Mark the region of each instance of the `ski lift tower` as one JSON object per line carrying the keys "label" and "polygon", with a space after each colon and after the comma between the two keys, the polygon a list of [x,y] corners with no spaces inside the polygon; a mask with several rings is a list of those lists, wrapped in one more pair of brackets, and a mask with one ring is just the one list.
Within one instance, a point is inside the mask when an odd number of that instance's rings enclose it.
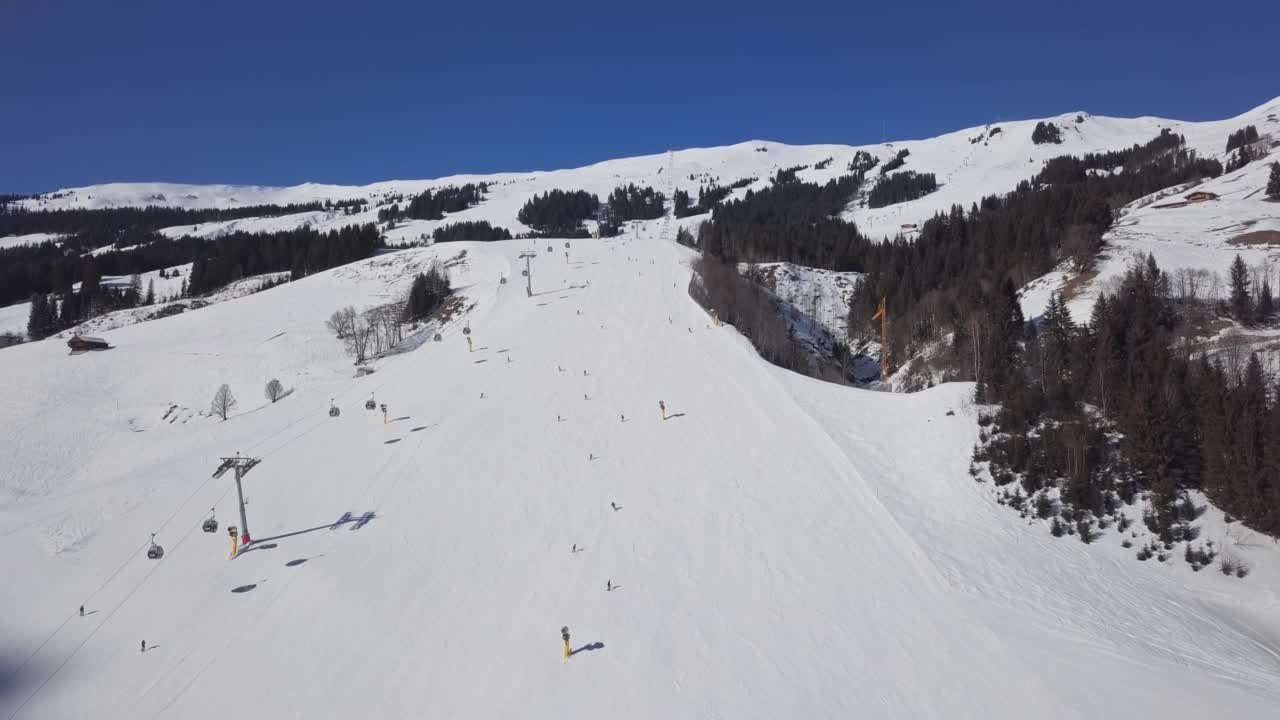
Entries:
{"label": "ski lift tower", "polygon": [[526,260],[526,269],[522,272],[526,279],[527,296],[531,297],[532,295],[531,283],[532,279],[531,268],[531,259],[536,257],[537,253],[532,251],[523,251],[518,257]]}
{"label": "ski lift tower", "polygon": [[244,498],[242,487],[242,478],[254,467],[260,462],[259,458],[242,457],[238,454],[234,457],[221,457],[221,464],[212,476],[216,479],[221,477],[229,470],[234,469],[241,524],[240,531],[243,543],[246,547],[252,541],[247,523]]}

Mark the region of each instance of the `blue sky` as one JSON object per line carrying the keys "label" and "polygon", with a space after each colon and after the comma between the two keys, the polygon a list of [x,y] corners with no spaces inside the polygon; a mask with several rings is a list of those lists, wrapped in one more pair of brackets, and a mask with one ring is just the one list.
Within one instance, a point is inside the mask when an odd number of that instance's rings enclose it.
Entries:
{"label": "blue sky", "polygon": [[34,2],[0,2],[0,192],[25,192],[111,181],[165,181],[291,184],[308,181],[350,183],[473,172],[570,167],[615,157],[762,138],[792,143],[880,141],[882,124],[891,139],[924,137],[988,121],[1043,116],[1078,110],[1109,115],[1158,115],[1198,121],[1233,116],[1279,95],[1280,3],[1186,2],[957,3],[948,1],[861,3],[633,2],[624,7],[598,2],[313,2],[151,0]]}

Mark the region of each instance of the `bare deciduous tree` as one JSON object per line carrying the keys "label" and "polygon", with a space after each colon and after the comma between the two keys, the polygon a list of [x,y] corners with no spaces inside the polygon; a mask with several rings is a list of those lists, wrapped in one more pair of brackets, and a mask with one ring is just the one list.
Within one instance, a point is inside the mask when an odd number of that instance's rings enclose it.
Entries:
{"label": "bare deciduous tree", "polygon": [[273,404],[284,395],[284,389],[282,383],[277,379],[273,379],[266,384],[265,393],[266,396]]}
{"label": "bare deciduous tree", "polygon": [[327,328],[337,336],[340,340],[347,340],[353,332],[355,320],[357,316],[356,310],[352,306],[348,306],[335,311],[326,324]]}
{"label": "bare deciduous tree", "polygon": [[229,385],[224,383],[219,387],[211,404],[211,409],[212,413],[218,416],[224,421],[227,419],[231,411],[237,404],[237,402],[232,393]]}

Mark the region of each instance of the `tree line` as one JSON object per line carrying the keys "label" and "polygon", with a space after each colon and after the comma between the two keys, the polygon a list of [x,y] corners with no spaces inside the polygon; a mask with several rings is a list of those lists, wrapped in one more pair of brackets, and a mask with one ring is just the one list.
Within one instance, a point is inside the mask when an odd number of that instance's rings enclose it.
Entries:
{"label": "tree line", "polygon": [[[768,360],[794,367],[783,327],[755,316],[766,304],[738,285],[737,262],[780,261],[865,273],[850,305],[851,332],[872,332],[870,318],[882,296],[889,300],[891,357],[905,357],[945,337],[944,354],[953,379],[977,379],[979,399],[1004,408],[988,433],[993,472],[1003,484],[1017,476],[1029,492],[1061,485],[1058,528],[1092,525],[1142,493],[1151,493],[1152,509],[1145,521],[1162,538],[1182,537],[1188,509],[1183,490],[1200,488],[1236,518],[1267,532],[1280,532],[1280,455],[1264,446],[1261,432],[1280,432],[1280,414],[1257,358],[1192,356],[1189,343],[1174,341],[1187,327],[1188,302],[1171,296],[1180,276],[1167,276],[1151,261],[1129,273],[1118,291],[1099,300],[1087,326],[1076,325],[1056,296],[1039,324],[1022,317],[1016,289],[1067,259],[1086,269],[1122,205],[1161,189],[1221,174],[1221,163],[1196,157],[1178,136],[1165,132],[1150,142],[1113,154],[1059,161],[1006,195],[986,197],[967,210],[957,206],[924,222],[918,241],[871,242],[835,216],[862,180],[854,175],[823,186],[800,182],[781,184],[719,207],[700,229],[702,301],[729,317],[745,318],[748,335]],[[1236,262],[1222,310],[1251,322],[1266,321],[1275,311],[1269,283],[1246,292],[1249,274]],[[1098,174],[1089,169],[1122,168],[1121,172]]]}
{"label": "tree line", "polygon": [[[154,290],[144,292],[135,281],[120,289],[102,286],[102,278],[107,275],[137,277],[141,273],[192,262],[191,276],[184,280],[181,296],[204,295],[245,277],[267,273],[289,271],[292,279],[371,256],[382,240],[374,225],[367,224],[321,233],[308,227],[269,233],[234,232],[215,240],[188,236],[172,240],[161,237],[141,247],[92,255],[58,257],[51,261],[39,287],[30,291],[29,335],[38,340],[102,314],[155,301]],[[0,270],[0,278],[10,269]]]}
{"label": "tree line", "polygon": [[1081,157],[1070,155],[1057,156],[1046,162],[1041,171],[1032,178],[1032,185],[1056,184],[1080,182],[1092,171],[1110,172],[1121,168],[1132,171],[1148,163],[1162,153],[1175,151],[1185,144],[1185,138],[1164,128],[1157,137],[1144,144],[1135,144],[1130,148],[1099,153],[1088,153]]}
{"label": "tree line", "polygon": [[553,189],[539,195],[535,194],[520,209],[517,216],[518,220],[543,235],[551,237],[582,237],[587,234],[582,225],[583,221],[595,217],[600,207],[599,199],[595,195],[582,190],[572,191]]}
{"label": "tree line", "polygon": [[[979,399],[1000,401],[1002,407],[991,427],[990,442],[978,455],[989,460],[996,484],[1005,485],[1017,480],[1030,495],[1051,487],[1061,490],[1061,508],[1072,521],[1098,522],[1099,518],[1119,516],[1138,494],[1147,494],[1151,503],[1142,521],[1166,544],[1190,539],[1187,490],[1201,490],[1229,515],[1265,533],[1280,534],[1280,446],[1273,441],[1280,431],[1280,404],[1256,354],[1193,352],[1184,339],[1187,321],[1201,307],[1173,298],[1170,278],[1151,258],[1129,270],[1116,293],[1100,296],[1086,325],[1076,325],[1061,298],[1054,296],[1039,324],[1024,323],[1014,298],[1005,293],[991,314],[990,352],[977,353]],[[1248,294],[1248,279],[1232,272],[1233,295]]]}
{"label": "tree line", "polygon": [[1033,144],[1037,145],[1050,143],[1055,144],[1062,143],[1061,130],[1055,123],[1051,122],[1039,121],[1033,129],[1032,138]]}
{"label": "tree line", "polygon": [[625,186],[617,187],[610,195],[607,202],[611,217],[616,222],[655,219],[664,216],[665,196],[651,187],[641,188],[629,183]]}
{"label": "tree line", "polygon": [[500,226],[493,226],[487,221],[481,220],[479,221],[466,221],[458,222],[436,228],[432,234],[433,242],[474,241],[489,241],[508,240],[512,239],[512,235],[507,229]]}
{"label": "tree line", "polygon": [[917,173],[913,171],[906,171],[889,176],[884,176],[872,187],[867,196],[867,207],[878,208],[917,199],[936,190],[938,186],[935,175],[931,173]]}
{"label": "tree line", "polygon": [[443,219],[446,213],[459,212],[482,202],[489,186],[485,183],[468,183],[460,187],[450,186],[427,190],[411,198],[403,208],[398,202],[393,202],[390,206],[379,209],[377,216],[379,222],[394,222],[405,219],[432,220]]}
{"label": "tree line", "polygon": [[1229,153],[1236,148],[1245,146],[1256,142],[1260,137],[1256,127],[1251,124],[1229,134],[1226,145],[1225,151]]}
{"label": "tree line", "polygon": [[788,261],[810,266],[831,269],[845,269],[856,264],[859,255],[869,243],[859,235],[854,225],[833,217],[845,207],[862,182],[862,176],[854,174],[834,179],[822,185],[799,181],[776,183],[759,191],[749,190],[743,198],[725,203],[716,208],[710,221],[702,223],[698,232],[698,243],[705,253],[732,262],[759,262]]}
{"label": "tree line", "polygon": [[190,209],[154,206],[89,209],[29,210],[17,205],[0,204],[0,236],[45,233],[72,236],[62,240],[63,247],[93,249],[119,243],[128,236],[144,235],[163,228],[188,225],[197,226],[204,223],[248,218],[277,216],[322,210],[323,206],[318,202],[284,205],[259,205],[229,208],[212,208]]}

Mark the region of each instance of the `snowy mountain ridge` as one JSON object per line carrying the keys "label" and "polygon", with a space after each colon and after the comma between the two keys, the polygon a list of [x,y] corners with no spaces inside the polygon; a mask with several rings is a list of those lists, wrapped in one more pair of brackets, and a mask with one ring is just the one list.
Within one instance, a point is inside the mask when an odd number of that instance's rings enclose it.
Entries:
{"label": "snowy mountain ridge", "polygon": [[[438,221],[411,221],[392,236],[408,240],[439,225],[464,220],[486,220],[516,233],[529,230],[514,218],[520,206],[531,196],[549,189],[586,190],[603,198],[620,184],[635,183],[666,192],[681,188],[694,194],[712,178],[721,185],[754,176],[760,188],[780,169],[809,166],[797,176],[806,181],[823,182],[849,173],[848,164],[859,151],[870,153],[883,165],[902,149],[910,152],[900,171],[935,173],[940,189],[916,200],[875,209],[853,205],[843,214],[871,237],[892,237],[957,203],[966,207],[983,196],[1007,192],[1036,173],[1045,161],[1058,155],[1118,150],[1148,141],[1166,128],[1186,136],[1188,146],[1204,157],[1223,157],[1227,135],[1246,124],[1256,124],[1264,133],[1273,130],[1280,107],[1280,97],[1231,118],[1217,121],[1189,122],[1151,117],[1117,118],[1072,112],[1044,119],[1000,122],[958,130],[932,138],[856,146],[829,144],[797,146],[768,141],[749,141],[721,147],[688,149],[606,161],[573,169],[485,174],[461,174],[433,179],[382,181],[360,186],[307,183],[290,187],[161,183],[112,183],[60,190],[21,202],[27,209],[92,208],[153,205],[185,208],[228,207],[367,199],[375,206],[389,196],[469,183],[490,183],[489,197],[483,203]],[[1030,137],[1038,122],[1052,122],[1062,129],[1062,143],[1034,144]],[[320,227],[375,219],[375,209],[362,215],[340,216],[318,223]],[[879,167],[867,174],[872,181],[879,177]],[[813,167],[829,157],[831,162],[821,169]],[[296,220],[316,224],[316,217]]]}

